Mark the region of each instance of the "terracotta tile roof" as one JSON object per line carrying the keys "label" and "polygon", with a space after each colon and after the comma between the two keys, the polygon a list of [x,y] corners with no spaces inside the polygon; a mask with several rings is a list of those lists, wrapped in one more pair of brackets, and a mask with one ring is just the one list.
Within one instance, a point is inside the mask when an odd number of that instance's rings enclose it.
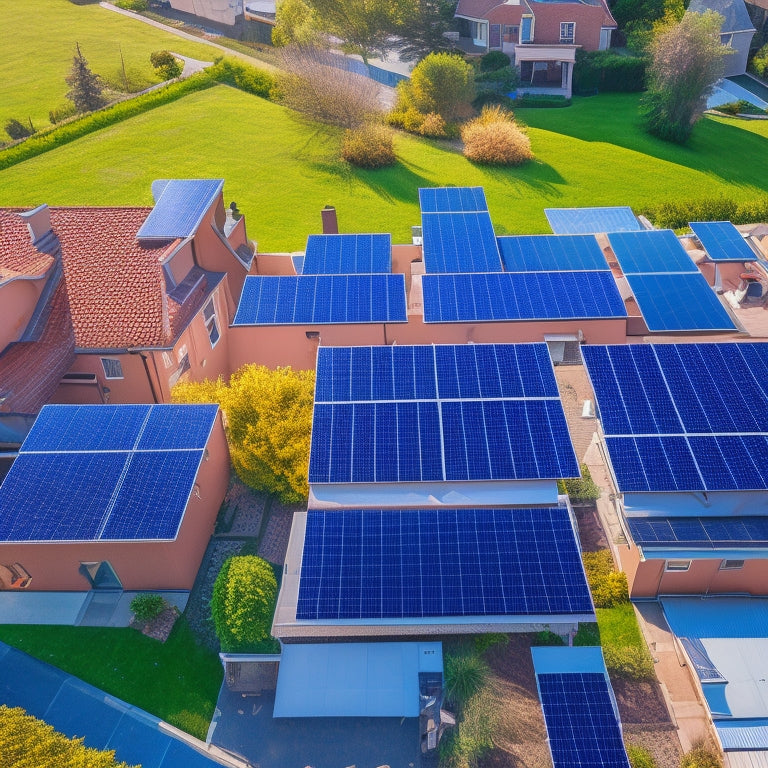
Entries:
{"label": "terracotta tile roof", "polygon": [[32,245],[26,224],[18,214],[26,209],[0,208],[0,281],[14,274],[18,274],[34,276],[44,274],[52,265],[53,259],[50,255],[40,252]]}
{"label": "terracotta tile roof", "polygon": [[459,0],[455,13],[456,16],[466,16],[481,19],[487,18],[487,14],[496,7],[503,4],[503,0]]}

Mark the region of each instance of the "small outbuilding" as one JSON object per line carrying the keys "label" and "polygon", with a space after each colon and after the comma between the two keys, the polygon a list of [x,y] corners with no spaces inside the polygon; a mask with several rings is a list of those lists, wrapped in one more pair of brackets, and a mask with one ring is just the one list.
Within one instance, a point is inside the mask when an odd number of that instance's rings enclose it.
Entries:
{"label": "small outbuilding", "polygon": [[744,0],[692,0],[687,11],[702,13],[708,10],[715,11],[724,18],[720,34],[721,43],[733,49],[735,53],[725,58],[725,67],[724,76],[729,77],[746,73],[748,55],[752,38],[756,31],[753,25]]}

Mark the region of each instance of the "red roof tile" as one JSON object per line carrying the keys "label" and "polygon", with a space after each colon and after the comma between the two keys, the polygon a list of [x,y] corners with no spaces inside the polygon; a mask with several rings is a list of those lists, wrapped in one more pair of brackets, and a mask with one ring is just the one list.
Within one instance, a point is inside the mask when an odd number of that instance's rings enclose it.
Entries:
{"label": "red roof tile", "polygon": [[10,272],[33,276],[44,274],[53,263],[53,259],[50,255],[40,252],[32,245],[27,225],[18,213],[25,209],[0,209],[0,272]]}

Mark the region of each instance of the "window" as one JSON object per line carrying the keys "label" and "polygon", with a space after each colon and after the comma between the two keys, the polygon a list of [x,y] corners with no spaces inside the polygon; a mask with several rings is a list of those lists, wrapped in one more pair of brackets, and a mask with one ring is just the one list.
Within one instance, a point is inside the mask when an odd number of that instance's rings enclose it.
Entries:
{"label": "window", "polygon": [[734,570],[743,569],[745,561],[742,559],[726,559],[721,562],[720,570]]}
{"label": "window", "polygon": [[671,572],[684,572],[688,571],[691,565],[691,560],[666,560],[665,570]]}
{"label": "window", "polygon": [[124,379],[121,362],[119,359],[109,358],[101,358],[101,362],[106,380],[107,379]]}
{"label": "window", "polygon": [[560,22],[560,44],[573,44],[575,39],[575,22]]}
{"label": "window", "polygon": [[162,352],[162,357],[164,364],[165,368],[170,368],[174,365],[174,361],[172,355],[167,351]]}
{"label": "window", "polygon": [[533,21],[532,17],[522,17],[521,34],[521,43],[528,43],[532,42],[533,38],[533,27],[532,23]]}
{"label": "window", "polygon": [[203,308],[203,314],[212,349],[216,344],[220,337],[219,331],[216,318],[214,299],[212,297]]}

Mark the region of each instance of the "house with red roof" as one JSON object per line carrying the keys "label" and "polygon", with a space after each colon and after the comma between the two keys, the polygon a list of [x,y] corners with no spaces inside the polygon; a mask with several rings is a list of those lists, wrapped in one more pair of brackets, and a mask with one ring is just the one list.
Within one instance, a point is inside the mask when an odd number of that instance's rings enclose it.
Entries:
{"label": "house with red roof", "polygon": [[460,21],[460,36],[478,52],[501,51],[509,55],[520,70],[523,90],[528,91],[540,89],[570,97],[572,72],[577,47],[587,51],[603,50],[609,48],[612,32],[618,27],[605,0],[510,0],[504,3],[497,0],[459,0],[455,15]]}
{"label": "house with red roof", "polygon": [[0,208],[0,338],[0,423],[10,424],[1,440],[19,443],[43,403],[160,403],[169,401],[171,387],[182,378],[210,378],[228,370],[227,330],[255,252],[247,237],[244,218],[223,205],[223,180],[161,180],[153,183],[154,207],[38,207],[31,210]]}

